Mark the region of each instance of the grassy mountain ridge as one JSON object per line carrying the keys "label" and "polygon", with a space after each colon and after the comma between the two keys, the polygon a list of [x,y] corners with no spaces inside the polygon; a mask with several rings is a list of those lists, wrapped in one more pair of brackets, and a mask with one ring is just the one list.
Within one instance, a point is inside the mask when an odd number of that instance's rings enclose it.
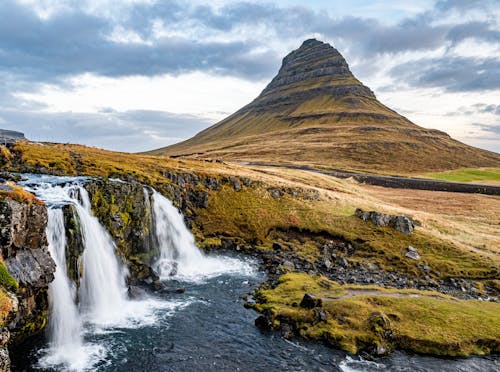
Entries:
{"label": "grassy mountain ridge", "polygon": [[304,42],[301,47],[284,58],[282,67],[277,75],[255,100],[220,122],[202,131],[189,140],[174,145],[148,152],[153,155],[184,156],[206,158],[220,158],[225,160],[307,165],[320,168],[383,173],[405,173],[439,171],[468,167],[500,167],[500,155],[466,145],[451,138],[444,132],[420,127],[378,101],[372,91],[353,76],[345,60],[338,51],[329,45],[313,39]]}

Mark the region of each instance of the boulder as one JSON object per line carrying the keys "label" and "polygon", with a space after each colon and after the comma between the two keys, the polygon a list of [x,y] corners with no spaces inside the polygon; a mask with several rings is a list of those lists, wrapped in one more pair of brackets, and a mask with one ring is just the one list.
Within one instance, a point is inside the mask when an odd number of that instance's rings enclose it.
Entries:
{"label": "boulder", "polygon": [[303,299],[301,300],[300,307],[304,308],[311,309],[322,306],[322,299],[315,296],[309,293],[305,293]]}
{"label": "boulder", "polygon": [[407,251],[406,255],[404,256],[412,259],[415,260],[420,260],[420,256],[416,248],[412,247],[413,246],[408,246]]}
{"label": "boulder", "polygon": [[376,211],[372,211],[366,212],[359,208],[355,209],[355,215],[364,221],[370,221],[377,226],[383,227],[387,226],[391,226],[396,230],[404,234],[412,234],[415,226],[414,222],[411,218],[404,215],[390,215],[382,213]]}
{"label": "boulder", "polygon": [[267,331],[272,329],[272,320],[267,317],[263,315],[260,315],[255,321],[255,326],[261,330],[263,331]]}
{"label": "boulder", "polygon": [[412,220],[406,216],[402,215],[398,215],[400,216],[393,216],[391,220],[391,224],[394,228],[396,230],[404,234],[408,235],[413,233],[414,228],[414,224]]}
{"label": "boulder", "polygon": [[294,334],[291,327],[286,323],[282,323],[280,327],[280,333],[283,338],[288,339],[292,338]]}

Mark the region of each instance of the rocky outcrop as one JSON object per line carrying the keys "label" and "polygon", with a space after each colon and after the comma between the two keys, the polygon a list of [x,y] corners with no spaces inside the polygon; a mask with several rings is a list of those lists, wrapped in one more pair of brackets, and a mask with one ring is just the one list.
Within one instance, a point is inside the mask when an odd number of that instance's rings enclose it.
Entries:
{"label": "rocky outcrop", "polygon": [[386,226],[391,226],[396,230],[402,233],[407,235],[412,234],[415,227],[415,222],[409,217],[402,215],[390,215],[374,211],[366,212],[359,208],[355,210],[355,215],[362,219],[364,221],[370,221],[377,226],[385,227]]}
{"label": "rocky outcrop", "polygon": [[10,143],[14,143],[19,140],[24,140],[26,139],[23,133],[16,131],[10,130],[0,129],[0,143],[5,144]]}
{"label": "rocky outcrop", "polygon": [[[54,279],[55,264],[48,251],[45,231],[47,222],[47,212],[45,206],[34,203],[23,203],[9,198],[5,198],[0,201],[0,241],[1,253],[6,270],[1,276],[3,295],[10,297],[10,310],[3,320],[0,341],[1,347],[19,343],[43,330],[47,322],[48,300],[47,293],[49,283]],[[9,364],[6,351],[0,349],[0,366],[7,370]]]}
{"label": "rocky outcrop", "polygon": [[[85,188],[88,192],[91,200],[93,212],[108,231],[117,245],[118,253],[128,264],[130,271],[130,284],[134,285],[139,283],[150,284],[158,278],[151,268],[151,264],[160,254],[154,231],[155,226],[153,213],[151,207],[151,195],[152,191],[136,181],[125,182],[108,180],[92,180],[85,184]],[[77,243],[73,252],[78,252]]]}
{"label": "rocky outcrop", "polygon": [[83,269],[82,264],[82,257],[84,249],[84,245],[82,235],[79,217],[73,205],[68,204],[62,208],[64,217],[64,221],[66,237],[66,248],[65,252],[66,262],[66,271],[70,279],[78,286],[80,281],[81,274]]}

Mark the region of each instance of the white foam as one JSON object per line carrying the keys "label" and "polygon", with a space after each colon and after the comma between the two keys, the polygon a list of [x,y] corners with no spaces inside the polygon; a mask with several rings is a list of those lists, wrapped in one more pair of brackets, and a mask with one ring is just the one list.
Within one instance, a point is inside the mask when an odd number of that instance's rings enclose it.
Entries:
{"label": "white foam", "polygon": [[155,219],[157,239],[160,247],[161,255],[156,264],[156,268],[162,280],[175,279],[188,282],[201,283],[207,280],[224,274],[244,276],[255,276],[257,271],[255,265],[250,261],[245,261],[235,258],[218,256],[218,257],[203,254],[195,244],[194,237],[185,224],[182,214],[175,208],[172,202],[154,190],[153,195],[153,207]]}

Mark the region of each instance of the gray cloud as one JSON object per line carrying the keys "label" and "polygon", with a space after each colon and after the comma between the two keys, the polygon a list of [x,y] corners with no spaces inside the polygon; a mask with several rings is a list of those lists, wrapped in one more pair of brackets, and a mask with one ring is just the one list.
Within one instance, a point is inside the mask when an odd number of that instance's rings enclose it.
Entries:
{"label": "gray cloud", "polygon": [[48,141],[68,143],[78,143],[122,151],[133,152],[144,151],[174,143],[186,138],[210,125],[212,120],[206,118],[187,114],[175,114],[163,111],[143,110],[133,110],[122,112],[106,109],[98,113],[77,113],[67,112],[55,113],[9,110],[0,111],[0,124],[1,128],[20,130],[30,139],[40,141]]}
{"label": "gray cloud", "polygon": [[180,37],[162,38],[151,45],[136,43],[118,43],[107,40],[115,25],[104,19],[82,13],[75,10],[58,13],[47,20],[41,20],[34,12],[19,4],[8,0],[0,3],[0,69],[16,75],[39,80],[59,79],[66,76],[88,72],[108,76],[175,74],[191,71],[201,70],[250,78],[261,78],[270,72],[280,58],[271,50],[255,52],[256,44],[247,40],[231,42],[198,42]]}
{"label": "gray cloud", "polygon": [[479,59],[470,57],[441,57],[443,58],[422,59],[405,63],[394,67],[390,72],[392,77],[409,85],[423,87],[443,87],[445,90],[453,92],[460,91],[476,91],[500,89],[500,59],[492,58]]}
{"label": "gray cloud", "polygon": [[443,12],[454,10],[458,11],[462,13],[470,10],[477,9],[485,9],[483,8],[494,6],[497,0],[440,0],[436,2],[435,8],[440,11]]}
{"label": "gray cloud", "polygon": [[[161,39],[151,39],[153,20],[160,20],[171,29],[177,30],[196,25],[209,31],[232,32],[241,27],[265,27],[271,36],[299,41],[313,33],[319,33],[329,40],[341,42],[354,50],[354,54],[368,58],[372,58],[379,54],[421,50],[432,50],[448,43],[456,44],[469,37],[498,43],[500,33],[495,23],[479,21],[437,26],[432,23],[439,14],[452,8],[467,9],[470,2],[439,2],[434,13],[425,13],[406,19],[395,25],[387,25],[370,18],[348,17],[340,19],[302,7],[280,7],[275,5],[244,2],[233,3],[216,10],[209,6],[190,6],[173,1],[137,4],[130,6],[118,20],[85,13],[77,7],[63,10],[46,19],[41,19],[30,9],[11,0],[0,2],[0,68],[13,74],[39,80],[51,80],[86,72],[109,76],[173,74],[199,70],[254,79],[268,78],[276,71],[281,57],[267,44],[267,40],[254,40],[250,33],[237,41],[225,42],[206,41],[202,38],[195,41],[185,37],[165,37]],[[151,44],[135,43],[117,43],[108,39],[117,25],[136,33]]]}
{"label": "gray cloud", "polygon": [[495,115],[500,116],[500,105],[493,104],[489,104],[479,103],[472,106],[480,113],[490,113]]}
{"label": "gray cloud", "polygon": [[489,132],[494,135],[500,135],[500,123],[496,124],[489,124],[477,123],[473,123],[473,127],[474,126],[482,130]]}
{"label": "gray cloud", "polygon": [[[20,99],[14,92],[36,92],[44,81],[71,89],[67,78],[85,72],[112,77],[136,75],[180,74],[195,71],[240,77],[248,80],[269,79],[277,71],[282,54],[272,47],[280,42],[298,44],[312,34],[318,34],[361,62],[364,74],[376,74],[380,69],[380,56],[416,51],[430,51],[445,47],[448,51],[444,57],[407,62],[392,69],[390,73],[397,83],[403,82],[413,87],[437,87],[447,91],[484,91],[500,88],[500,62],[498,58],[476,58],[452,56],[450,51],[466,39],[480,40],[500,47],[500,31],[498,22],[487,13],[499,3],[487,0],[439,0],[433,9],[393,24],[372,18],[356,17],[339,17],[305,7],[292,7],[243,1],[230,3],[220,8],[170,0],[134,4],[122,7],[119,12],[91,14],[75,0],[46,19],[41,19],[28,7],[11,0],[1,0],[0,8],[0,125],[21,129],[34,139],[80,142],[110,148],[134,151],[165,145],[171,139],[186,138],[210,124],[205,118],[154,111],[135,111],[117,112],[105,106],[96,114],[50,113],[39,111],[44,105]],[[147,43],[123,43],[112,41],[109,36],[118,28],[138,34]],[[184,36],[153,38],[153,23],[160,20],[168,29]],[[484,13],[484,18],[459,17],[457,21],[437,22],[451,13],[465,15],[472,11]],[[472,113],[488,113],[498,115],[498,107],[485,106],[470,109]],[[214,35],[231,35],[231,41],[219,41]],[[189,36],[185,29],[200,36]]]}

